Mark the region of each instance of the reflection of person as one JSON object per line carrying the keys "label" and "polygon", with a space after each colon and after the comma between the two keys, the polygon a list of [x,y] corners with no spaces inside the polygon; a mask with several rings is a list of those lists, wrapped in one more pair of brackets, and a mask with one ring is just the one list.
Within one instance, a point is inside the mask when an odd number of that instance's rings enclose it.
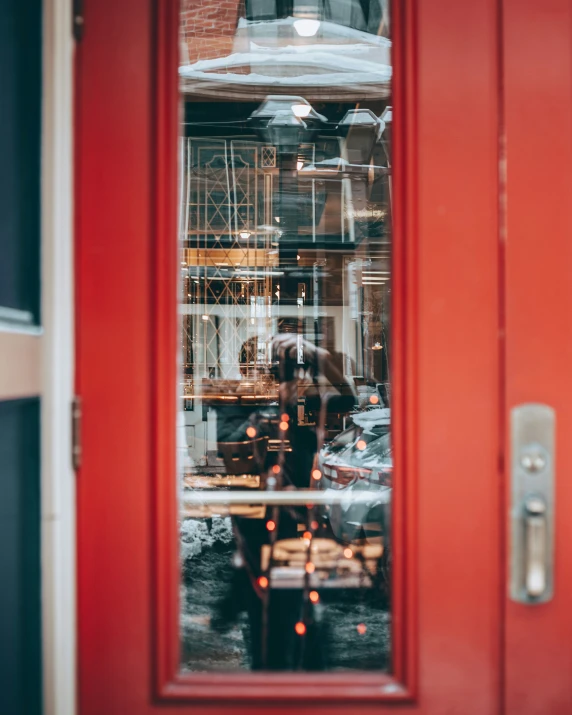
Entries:
{"label": "reflection of person", "polygon": [[[300,382],[300,372],[304,372],[304,378],[311,380],[314,388],[310,394],[320,394],[330,398],[325,401],[329,403],[334,396],[349,397],[349,400],[337,400],[336,405],[346,404],[346,409],[338,411],[349,411],[353,405],[354,392],[353,387],[344,376],[344,358],[343,354],[327,350],[299,337],[295,334],[284,333],[277,336],[273,342],[274,353],[281,367],[280,380],[280,395],[284,405],[291,405]],[[331,413],[333,404],[328,404],[327,408]]]}
{"label": "reflection of person", "polygon": [[[298,401],[300,397],[313,403],[315,411],[324,417],[334,405],[334,412],[349,411],[355,403],[353,388],[343,375],[343,359],[333,359],[328,351],[302,339],[297,334],[278,334],[272,341],[273,374],[278,383],[279,404],[259,406],[232,404],[217,407],[217,439],[228,473],[236,473],[237,456],[245,448],[238,445],[252,445],[253,453],[246,457],[261,475],[261,489],[265,474],[270,474],[275,489],[309,488],[312,469],[321,440],[320,429],[326,418],[322,417],[317,424],[308,424],[298,418]],[[278,540],[299,537],[299,524],[308,529],[308,513],[306,508],[297,509],[282,507],[276,511],[268,509],[265,519],[233,518],[233,527],[243,568],[237,570],[231,589],[220,606],[219,616],[214,625],[220,628],[228,627],[242,609],[248,612],[250,627],[250,650],[253,669],[288,670],[299,668],[318,670],[325,668],[324,632],[313,616],[313,607],[302,589],[260,589],[258,579],[261,575],[261,548],[272,539],[265,525],[269,518],[277,523],[272,537]],[[242,380],[259,379],[263,374],[257,363],[258,340],[252,338],[243,344],[239,358]],[[256,442],[279,437],[276,424],[288,415],[287,448],[280,452],[254,451]],[[296,634],[295,624],[304,617],[307,629],[303,640]]]}

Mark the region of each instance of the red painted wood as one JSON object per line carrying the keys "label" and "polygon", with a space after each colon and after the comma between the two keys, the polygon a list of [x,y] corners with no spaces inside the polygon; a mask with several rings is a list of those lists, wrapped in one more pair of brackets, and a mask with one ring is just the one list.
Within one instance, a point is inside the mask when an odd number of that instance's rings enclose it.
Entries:
{"label": "red painted wood", "polygon": [[155,49],[155,142],[151,154],[155,167],[155,238],[152,242],[153,268],[150,279],[156,290],[152,308],[154,339],[153,366],[149,387],[153,401],[152,418],[153,448],[152,481],[154,510],[151,516],[152,521],[154,556],[151,573],[154,591],[152,601],[154,636],[152,657],[154,664],[154,693],[160,697],[178,672],[180,659],[179,622],[180,561],[179,555],[176,463],[176,386],[179,382],[177,372],[177,358],[179,318],[177,308],[179,267],[177,221],[178,174],[177,157],[179,111],[178,84],[179,44],[172,39],[179,36],[179,3],[173,0],[159,4],[156,16]]}
{"label": "red painted wood", "polygon": [[78,50],[77,219],[77,387],[84,400],[84,462],[78,480],[79,715],[202,711],[186,697],[219,700],[208,712],[229,712],[221,697],[233,697],[233,710],[250,709],[247,702],[270,696],[274,702],[298,696],[308,702],[294,705],[300,714],[330,712],[333,699],[341,712],[354,710],[356,700],[386,699],[384,704],[359,705],[363,713],[387,711],[406,688],[414,699],[399,710],[414,713],[459,712],[469,715],[497,712],[499,707],[500,619],[498,426],[499,419],[497,188],[497,22],[495,1],[460,3],[449,0],[404,3],[394,15],[402,30],[396,52],[396,157],[395,354],[400,357],[395,367],[397,479],[395,533],[397,544],[395,674],[404,689],[385,695],[380,691],[388,677],[366,675],[266,676],[266,687],[246,673],[235,686],[227,676],[203,676],[193,682],[174,676],[178,656],[174,447],[174,382],[176,326],[175,133],[175,94],[176,3],[172,0],[86,0],[86,35]]}
{"label": "red painted wood", "polygon": [[150,629],[151,490],[151,419],[150,373],[152,340],[149,316],[152,297],[150,287],[153,202],[151,160],[153,103],[152,98],[151,5],[140,0],[102,1],[92,0],[85,3],[86,38],[77,45],[76,141],[77,311],[77,391],[82,397],[85,409],[82,430],[84,460],[77,481],[78,531],[78,650],[79,713],[144,713],[151,686]]}
{"label": "red painted wood", "polygon": [[418,278],[418,424],[419,642],[419,688],[426,712],[497,713],[500,663],[498,594],[499,590],[498,465],[499,374],[497,352],[498,279],[497,242],[497,22],[495,2],[419,3],[418,154]]}
{"label": "red painted wood", "polygon": [[572,561],[570,557],[572,526],[569,513],[572,502],[572,452],[570,448],[572,429],[572,391],[571,384],[572,336],[569,323],[572,312],[572,215],[569,208],[572,188],[572,6],[565,0],[547,0],[543,2],[504,0],[504,109],[507,144],[506,282],[506,410],[523,402],[544,402],[555,408],[557,417],[555,569],[555,595],[550,603],[530,607],[506,601],[506,709],[524,715],[572,712],[572,610],[569,603],[572,590]]}

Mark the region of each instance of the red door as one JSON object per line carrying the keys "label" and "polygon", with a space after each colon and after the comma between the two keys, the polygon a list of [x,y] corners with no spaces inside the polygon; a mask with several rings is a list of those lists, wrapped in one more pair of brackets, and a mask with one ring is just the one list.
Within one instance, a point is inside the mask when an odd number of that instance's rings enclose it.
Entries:
{"label": "red door", "polygon": [[[548,3],[540,7],[509,2],[504,7],[504,111],[507,201],[504,227],[501,233],[505,266],[504,331],[506,338],[504,393],[507,431],[511,409],[524,402],[542,403],[554,408],[556,427],[554,470],[554,597],[548,602],[533,608],[508,599],[505,612],[506,712],[568,712],[572,706],[570,641],[572,624],[568,599],[572,575],[567,550],[571,538],[569,514],[571,495],[568,473],[572,456],[569,437],[571,426],[569,361],[571,346],[567,326],[572,294],[568,269],[570,252],[570,216],[567,208],[571,185],[570,96],[572,36],[571,31],[571,7],[565,2]],[[543,107],[544,119],[530,115],[523,121],[530,96]],[[528,169],[531,137],[536,137],[532,173]],[[510,455],[510,440],[507,433],[506,455]],[[539,687],[529,687],[533,680]]]}
{"label": "red door", "polygon": [[[78,481],[79,710],[81,714],[245,709],[255,703],[314,712],[337,708],[418,712],[508,713],[565,712],[570,707],[566,543],[567,334],[566,193],[569,187],[568,99],[570,26],[566,4],[432,3],[349,3],[183,2],[104,2],[86,3],[85,32],[77,54],[77,389],[83,403],[82,460]],[[543,402],[557,413],[556,495],[554,594],[546,603],[518,603],[510,596],[512,407]],[[545,513],[525,533],[525,557],[535,535],[550,572]]]}

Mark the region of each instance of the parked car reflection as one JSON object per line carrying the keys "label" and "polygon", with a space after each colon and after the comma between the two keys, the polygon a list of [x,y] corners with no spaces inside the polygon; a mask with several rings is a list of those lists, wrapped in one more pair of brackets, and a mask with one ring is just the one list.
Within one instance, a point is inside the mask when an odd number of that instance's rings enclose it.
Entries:
{"label": "parked car reflection", "polygon": [[[320,487],[325,490],[347,490],[348,497],[359,490],[386,492],[392,488],[392,475],[393,467],[390,425],[390,410],[386,408],[373,408],[351,415],[352,425],[342,432],[321,450],[319,459],[322,476]],[[335,536],[340,540],[348,543],[360,538],[370,541],[383,537],[385,542],[389,539],[387,499],[365,503],[357,503],[349,497],[348,501],[325,508],[324,514]]]}

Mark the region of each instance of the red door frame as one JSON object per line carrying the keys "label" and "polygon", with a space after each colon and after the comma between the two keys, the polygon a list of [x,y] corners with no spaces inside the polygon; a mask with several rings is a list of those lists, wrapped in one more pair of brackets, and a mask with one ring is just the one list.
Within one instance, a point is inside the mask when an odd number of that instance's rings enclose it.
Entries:
{"label": "red door frame", "polygon": [[404,712],[421,713],[450,711],[478,715],[499,710],[501,665],[500,616],[501,595],[499,505],[500,402],[498,344],[499,279],[497,230],[498,28],[496,2],[396,2],[396,77],[394,87],[398,120],[395,132],[396,175],[395,282],[401,299],[395,302],[395,390],[399,395],[395,438],[398,464],[395,537],[402,550],[397,562],[395,669],[399,687],[384,691],[386,676],[264,676],[264,684],[252,676],[204,676],[192,682],[176,676],[177,645],[176,516],[174,459],[176,312],[175,272],[176,268],[176,2],[172,0],[86,0],[85,35],[77,56],[77,389],[84,402],[83,462],[78,481],[79,706],[81,715],[112,713],[189,712],[206,700],[220,713],[262,699],[283,705],[297,698],[296,709],[303,714],[329,710],[333,700],[346,711],[359,699],[366,713],[394,708],[396,698]]}

